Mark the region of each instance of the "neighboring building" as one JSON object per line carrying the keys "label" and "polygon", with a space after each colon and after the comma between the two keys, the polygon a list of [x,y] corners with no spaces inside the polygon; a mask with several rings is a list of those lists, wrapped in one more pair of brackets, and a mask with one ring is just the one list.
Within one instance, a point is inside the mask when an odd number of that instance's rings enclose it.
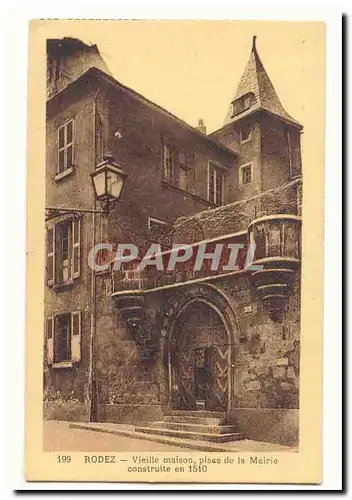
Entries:
{"label": "neighboring building", "polygon": [[87,71],[91,67],[96,67],[109,74],[109,70],[105,62],[101,56],[96,45],[88,45],[76,38],[65,37],[62,39],[51,39],[47,40],[47,97],[50,98],[57,93],[65,88],[71,82]]}
{"label": "neighboring building", "polygon": [[[300,136],[303,127],[286,113],[259,58],[254,40],[252,51],[223,128],[207,136],[203,121],[193,128],[167,111],[117,81],[88,59],[79,68],[67,55],[66,66],[78,70],[69,81],[58,81],[47,102],[47,160],[46,206],[78,209],[47,219],[47,266],[45,300],[46,329],[45,368],[46,415],[77,420],[122,421],[142,424],[155,420],[160,421],[169,409],[205,410],[226,412],[226,421],[253,439],[292,443],[298,441],[300,304],[300,247],[301,179]],[[195,248],[204,240],[210,252],[214,243],[256,244],[255,263],[265,266],[263,270],[215,271],[194,271],[190,264],[171,273],[154,270],[142,272],[132,266],[116,271],[93,272],[88,265],[88,253],[98,242],[135,243],[142,252],[153,242],[159,242],[166,253],[172,243],[191,243]],[[90,175],[107,155],[113,157],[127,175],[121,197],[107,216],[96,214],[79,214],[79,209],[96,209]],[[58,416],[64,400],[70,400],[65,415]],[[48,48],[61,45],[62,40],[48,41]],[[174,432],[168,427],[164,433]]]}

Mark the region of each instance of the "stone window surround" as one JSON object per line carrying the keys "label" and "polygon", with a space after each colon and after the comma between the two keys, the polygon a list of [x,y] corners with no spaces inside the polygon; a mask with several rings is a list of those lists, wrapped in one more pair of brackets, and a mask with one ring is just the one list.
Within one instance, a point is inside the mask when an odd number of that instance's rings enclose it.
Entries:
{"label": "stone window surround", "polygon": [[[239,184],[242,185],[247,185],[252,183],[253,181],[253,163],[251,162],[247,162],[249,163],[244,164],[239,167]],[[251,170],[251,180],[248,182],[243,182],[243,170],[248,168],[249,166]]]}
{"label": "stone window surround", "polygon": [[[241,126],[240,131],[240,140],[241,144],[244,144],[250,141],[252,137],[253,131],[253,125],[251,124],[246,124],[248,125]],[[243,138],[243,134],[242,132],[245,127],[250,127],[251,129],[247,137],[248,138]]]}
{"label": "stone window surround", "polygon": [[[213,160],[208,160],[207,171],[207,201],[215,205],[216,206],[220,206],[224,204],[225,179],[225,175],[228,171],[226,167],[217,162]],[[220,172],[222,178],[221,183],[222,183],[221,188],[221,198],[220,203],[216,203],[215,201],[210,199],[210,167],[213,167],[215,171]],[[215,193],[216,191],[216,185],[214,184]]]}

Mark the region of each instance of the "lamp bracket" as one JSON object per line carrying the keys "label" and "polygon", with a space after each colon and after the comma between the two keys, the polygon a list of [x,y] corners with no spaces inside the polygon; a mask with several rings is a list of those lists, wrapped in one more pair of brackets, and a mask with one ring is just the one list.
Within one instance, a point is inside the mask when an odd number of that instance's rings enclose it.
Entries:
{"label": "lamp bracket", "polygon": [[46,207],[45,210],[45,219],[46,221],[62,216],[62,215],[71,214],[75,217],[79,216],[81,214],[88,213],[105,215],[107,214],[107,210],[106,209],[101,211],[102,210],[84,209],[73,208],[51,207]]}

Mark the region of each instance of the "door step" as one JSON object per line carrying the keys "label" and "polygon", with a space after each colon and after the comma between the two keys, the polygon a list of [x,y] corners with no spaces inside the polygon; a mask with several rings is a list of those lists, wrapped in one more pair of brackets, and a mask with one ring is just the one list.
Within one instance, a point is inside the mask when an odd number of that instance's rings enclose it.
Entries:
{"label": "door step", "polygon": [[181,410],[173,409],[168,411],[165,415],[172,416],[193,416],[197,417],[214,418],[226,418],[226,413],[225,411],[221,411],[199,410]]}
{"label": "door step", "polygon": [[150,434],[162,435],[163,436],[178,437],[182,439],[188,439],[208,441],[217,443],[221,443],[243,439],[243,435],[240,433],[216,434],[212,433],[203,433],[199,432],[185,431],[169,429],[160,429],[152,427],[135,427],[136,432],[140,432]]}
{"label": "door step", "polygon": [[200,417],[192,415],[164,415],[164,422],[172,422],[196,424],[203,424],[211,426],[225,425],[226,421],[226,414],[223,418],[215,417]]}
{"label": "door step", "polygon": [[175,437],[182,439],[186,439],[207,441],[217,443],[222,443],[244,439],[243,434],[236,432],[236,426],[226,422],[227,417],[226,412],[219,412],[203,410],[196,411],[178,410],[170,410],[164,417],[164,421],[151,422],[148,426],[136,427],[136,431],[142,433],[166,436]]}
{"label": "door step", "polygon": [[175,430],[200,433],[219,434],[223,435],[224,434],[235,433],[237,428],[233,425],[221,425],[213,424],[191,423],[163,421],[159,421],[157,422],[153,422],[149,424],[149,427],[153,428]]}

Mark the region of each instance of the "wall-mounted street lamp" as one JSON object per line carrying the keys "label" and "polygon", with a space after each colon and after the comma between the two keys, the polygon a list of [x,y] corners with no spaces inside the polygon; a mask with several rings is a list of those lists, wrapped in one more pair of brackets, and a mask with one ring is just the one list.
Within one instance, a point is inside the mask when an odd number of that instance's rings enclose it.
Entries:
{"label": "wall-mounted street lamp", "polygon": [[126,176],[122,169],[116,164],[113,157],[109,156],[105,156],[103,162],[99,164],[96,170],[91,175],[96,198],[101,204],[102,208],[105,213],[109,213],[109,208],[111,203],[119,199],[120,197]]}
{"label": "wall-mounted street lamp", "polygon": [[69,213],[77,214],[84,213],[95,213],[108,215],[112,203],[116,201],[120,198],[126,175],[116,162],[112,156],[108,155],[103,157],[103,162],[98,165],[95,171],[91,173],[91,177],[95,195],[97,201],[101,203],[102,210],[95,210],[76,208],[46,207],[46,220],[47,220]]}

